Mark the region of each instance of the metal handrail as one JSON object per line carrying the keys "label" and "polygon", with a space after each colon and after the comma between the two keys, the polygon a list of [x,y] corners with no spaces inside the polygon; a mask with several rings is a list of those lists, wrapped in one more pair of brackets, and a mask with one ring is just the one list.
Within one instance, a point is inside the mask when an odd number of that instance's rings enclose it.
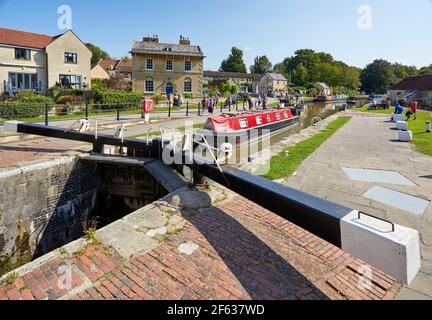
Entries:
{"label": "metal handrail", "polygon": [[211,147],[208,142],[204,135],[199,133],[197,133],[194,135],[201,136],[205,144],[199,143],[198,144],[204,145],[209,151],[211,155],[214,160],[214,161],[218,167],[221,173],[223,173],[223,171],[214,154],[212,150],[213,149],[218,150],[220,150],[214,147]]}
{"label": "metal handrail", "polygon": [[146,133],[146,140],[148,144],[149,142],[149,136],[153,128],[153,126],[154,125],[150,124],[150,127]]}
{"label": "metal handrail", "polygon": [[[322,121],[322,120],[323,119],[318,116],[317,116],[312,119],[310,124],[312,125],[310,126],[314,126],[318,123]],[[315,123],[315,120],[319,120],[317,121]]]}
{"label": "metal handrail", "polygon": [[358,220],[362,219],[361,218],[361,215],[363,215],[379,220],[389,224],[392,226],[392,231],[390,232],[395,232],[395,224],[392,222],[388,220],[378,217],[372,215],[361,211],[359,211],[358,214]]}

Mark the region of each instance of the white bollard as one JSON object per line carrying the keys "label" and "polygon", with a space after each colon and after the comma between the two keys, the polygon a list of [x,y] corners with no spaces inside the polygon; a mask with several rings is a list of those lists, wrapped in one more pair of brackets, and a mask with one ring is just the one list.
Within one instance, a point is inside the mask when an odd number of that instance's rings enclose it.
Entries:
{"label": "white bollard", "polygon": [[399,139],[399,141],[404,142],[411,142],[413,140],[413,136],[412,131],[408,131],[410,130],[406,131],[398,131]]}
{"label": "white bollard", "polygon": [[405,120],[405,116],[402,114],[393,114],[392,121],[395,122],[399,121],[403,121]]}
{"label": "white bollard", "polygon": [[429,133],[431,132],[431,123],[432,122],[428,121],[426,123],[426,132]]}
{"label": "white bollard", "polygon": [[408,123],[405,121],[397,121],[396,126],[397,130],[408,131]]}

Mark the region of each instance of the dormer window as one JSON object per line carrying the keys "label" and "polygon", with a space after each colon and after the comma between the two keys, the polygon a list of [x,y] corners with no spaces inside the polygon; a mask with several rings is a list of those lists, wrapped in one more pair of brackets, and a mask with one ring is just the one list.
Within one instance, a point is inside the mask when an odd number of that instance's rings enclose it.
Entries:
{"label": "dormer window", "polygon": [[72,53],[66,52],[65,55],[64,59],[65,63],[77,64],[78,60],[77,62],[77,55],[76,53]]}
{"label": "dormer window", "polygon": [[31,58],[31,50],[29,49],[19,48],[15,48],[15,59],[22,60],[30,60]]}

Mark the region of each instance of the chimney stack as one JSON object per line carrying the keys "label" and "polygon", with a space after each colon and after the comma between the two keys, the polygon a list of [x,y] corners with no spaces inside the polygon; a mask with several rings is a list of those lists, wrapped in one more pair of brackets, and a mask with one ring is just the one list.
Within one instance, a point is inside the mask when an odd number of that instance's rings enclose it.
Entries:
{"label": "chimney stack", "polygon": [[158,35],[154,35],[152,36],[148,36],[143,38],[143,42],[150,43],[159,43],[159,39]]}
{"label": "chimney stack", "polygon": [[181,34],[179,44],[182,45],[190,45],[190,39],[187,37],[183,37]]}

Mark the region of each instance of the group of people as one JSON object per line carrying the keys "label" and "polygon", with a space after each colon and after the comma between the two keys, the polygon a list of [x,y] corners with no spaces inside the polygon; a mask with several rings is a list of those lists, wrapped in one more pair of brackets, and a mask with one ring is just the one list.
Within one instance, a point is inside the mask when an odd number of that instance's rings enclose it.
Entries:
{"label": "group of people", "polygon": [[[415,121],[418,118],[416,117],[418,106],[418,101],[414,100],[411,104],[410,108],[405,114],[407,121],[411,119],[413,116]],[[398,101],[398,102],[395,109],[395,114],[403,114],[404,110],[404,108],[401,101]]]}
{"label": "group of people", "polygon": [[[265,110],[267,107],[268,99],[266,95],[261,96],[261,95],[255,98],[248,94],[244,95],[244,100],[247,105],[248,109],[251,110],[255,108],[257,109],[261,108]],[[215,109],[220,105],[221,97],[218,95],[214,95],[216,96],[203,97],[201,101],[201,107],[203,111],[208,111],[209,114],[213,114]],[[238,105],[239,96],[235,94],[233,94],[226,99],[222,107],[226,109],[230,109]]]}
{"label": "group of people", "polygon": [[245,97],[245,102],[247,102],[248,108],[250,110],[254,109],[259,109],[262,107],[263,110],[266,110],[267,108],[268,99],[266,95],[264,94],[263,96],[259,95],[258,96],[257,98],[252,97],[251,95],[247,94]]}

